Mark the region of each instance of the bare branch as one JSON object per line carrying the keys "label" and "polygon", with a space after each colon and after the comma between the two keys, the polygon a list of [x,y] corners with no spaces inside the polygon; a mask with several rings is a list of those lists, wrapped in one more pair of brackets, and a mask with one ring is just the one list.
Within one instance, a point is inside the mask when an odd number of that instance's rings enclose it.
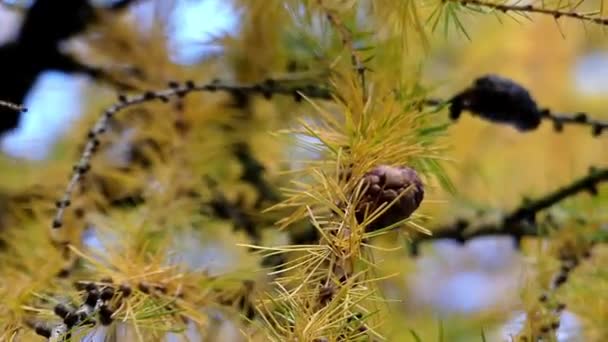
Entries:
{"label": "bare branch", "polygon": [[431,236],[421,234],[416,236],[413,242],[411,251],[413,255],[417,255],[418,251],[418,245],[425,241],[444,239],[451,239],[463,243],[474,238],[482,236],[512,236],[515,240],[517,244],[523,236],[537,236],[539,232],[536,226],[536,215],[540,212],[551,207],[565,199],[580,193],[586,191],[594,195],[598,194],[597,186],[603,182],[608,182],[608,168],[600,169],[596,169],[592,168],[587,176],[578,179],[569,184],[535,200],[526,201],[521,206],[506,214],[500,222],[478,225],[476,226],[467,220],[463,219],[456,220],[456,222],[434,229]]}
{"label": "bare branch", "polygon": [[231,93],[260,94],[269,99],[275,94],[294,96],[294,101],[301,101],[303,95],[313,98],[331,99],[331,95],[328,89],[311,85],[305,86],[285,85],[270,79],[260,84],[244,85],[234,85],[224,84],[216,81],[208,84],[198,85],[191,81],[180,84],[172,82],[168,89],[157,91],[150,91],[142,94],[129,97],[119,95],[119,102],[107,108],[89,132],[87,142],[79,160],[73,169],[73,173],[61,199],[56,202],[57,211],[52,223],[52,229],[61,228],[65,209],[70,206],[72,194],[79,182],[90,168],[91,160],[100,143],[99,138],[107,129],[109,121],[119,112],[129,107],[144,103],[158,100],[166,102],[172,97],[181,97],[194,92],[213,92],[222,91]]}
{"label": "bare branch", "polygon": [[552,16],[557,20],[561,17],[566,17],[580,20],[604,26],[608,26],[608,18],[604,18],[580,12],[557,9],[550,9],[542,7],[536,7],[532,5],[511,5],[505,2],[497,3],[478,0],[446,0],[448,1],[455,2],[467,7],[476,7],[487,8],[499,11],[508,14],[508,12],[533,13]]}
{"label": "bare branch", "polygon": [[0,100],[0,106],[3,107],[14,110],[14,111],[25,112],[27,111],[27,108],[23,107],[24,106],[19,105],[9,102]]}

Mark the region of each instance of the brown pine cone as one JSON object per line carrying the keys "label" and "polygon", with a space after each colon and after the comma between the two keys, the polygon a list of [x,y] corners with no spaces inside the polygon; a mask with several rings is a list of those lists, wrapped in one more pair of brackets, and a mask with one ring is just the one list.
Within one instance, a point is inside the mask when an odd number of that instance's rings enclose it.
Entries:
{"label": "brown pine cone", "polygon": [[370,232],[393,224],[409,217],[418,208],[424,197],[424,188],[422,182],[414,169],[404,166],[395,166],[381,165],[376,167],[364,175],[363,179],[364,183],[364,193],[356,211],[356,217],[359,223],[363,222],[366,214],[370,215],[384,203],[389,204],[399,196],[403,191],[407,191],[394,204],[367,227]]}

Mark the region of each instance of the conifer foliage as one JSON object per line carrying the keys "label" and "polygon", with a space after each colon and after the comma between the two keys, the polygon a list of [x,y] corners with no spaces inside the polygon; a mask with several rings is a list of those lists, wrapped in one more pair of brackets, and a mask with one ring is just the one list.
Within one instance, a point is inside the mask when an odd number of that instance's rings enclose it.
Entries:
{"label": "conifer foliage", "polygon": [[[50,69],[90,75],[89,93],[81,99],[83,112],[44,162],[17,162],[9,156],[0,157],[0,341],[455,341],[565,341],[564,334],[583,341],[608,341],[608,277],[602,266],[608,261],[608,187],[607,102],[593,99],[570,86],[574,61],[589,47],[604,49],[608,14],[603,1],[400,0],[222,0],[238,20],[233,30],[217,32],[200,44],[216,48],[191,65],[176,63],[170,37],[175,24],[170,15],[180,1],[150,0],[107,2],[34,0],[31,5],[5,1],[0,6],[24,16],[16,39],[0,47],[0,135],[17,127],[27,109],[21,106],[38,75]],[[505,237],[512,239],[519,271],[503,306],[496,303],[474,313],[450,313],[428,303],[413,288],[425,275],[439,273],[432,264],[434,240],[455,240],[463,251],[475,240]],[[475,294],[444,295],[441,280],[424,285],[431,298],[464,297],[475,302]],[[153,25],[142,25],[132,10],[141,5],[155,9]],[[523,323],[506,333],[499,329],[516,311],[524,315]],[[564,332],[566,314],[577,316],[581,329]]]}

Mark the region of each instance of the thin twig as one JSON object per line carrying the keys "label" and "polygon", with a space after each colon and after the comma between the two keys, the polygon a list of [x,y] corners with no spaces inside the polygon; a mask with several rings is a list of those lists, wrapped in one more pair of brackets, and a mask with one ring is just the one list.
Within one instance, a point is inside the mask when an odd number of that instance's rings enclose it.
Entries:
{"label": "thin twig", "polygon": [[593,136],[597,136],[601,135],[604,130],[608,130],[608,120],[600,120],[589,118],[588,114],[584,112],[572,113],[553,113],[549,110],[545,110],[541,112],[543,119],[552,121],[556,131],[561,132],[564,124],[578,125],[587,126],[591,127]]}
{"label": "thin twig", "polygon": [[367,97],[366,77],[365,76],[366,68],[359,53],[355,48],[353,39],[351,31],[346,27],[339,17],[332,10],[325,9],[326,16],[328,20],[332,25],[338,32],[341,38],[342,43],[349,51],[351,55],[351,62],[354,68],[358,74],[361,82],[363,100],[365,101]]}
{"label": "thin twig", "polygon": [[15,111],[25,112],[28,110],[24,106],[1,100],[0,101],[0,105],[1,107],[5,107],[11,109]]}
{"label": "thin twig", "polygon": [[528,324],[524,325],[533,329],[524,328],[520,336],[533,335],[529,337],[534,341],[560,328],[560,324],[561,314],[566,307],[565,303],[560,303],[555,299],[558,289],[562,287],[570,278],[572,271],[579,267],[585,259],[590,259],[592,255],[593,241],[584,245],[576,247],[567,242],[563,243],[559,248],[557,257],[560,262],[560,268],[552,277],[546,289],[538,298],[539,307],[537,308],[535,313],[529,314],[527,318]]}
{"label": "thin twig", "polygon": [[557,20],[561,17],[567,17],[593,23],[600,25],[608,26],[608,18],[597,17],[580,12],[556,9],[551,9],[540,7],[536,7],[532,5],[511,5],[505,2],[498,3],[476,0],[446,0],[448,1],[455,2],[465,6],[476,6],[500,11],[504,13],[510,12],[517,12],[534,13],[552,16]]}
{"label": "thin twig", "polygon": [[285,85],[273,80],[267,80],[261,84],[243,85],[234,85],[224,84],[217,81],[202,85],[197,85],[191,81],[180,84],[171,81],[169,89],[146,92],[142,94],[129,97],[119,95],[119,102],[109,107],[98,120],[88,134],[88,139],[83,152],[73,171],[71,178],[61,199],[56,202],[57,211],[52,223],[52,229],[61,228],[65,211],[70,205],[72,195],[79,182],[90,168],[90,162],[100,143],[99,138],[107,129],[109,121],[119,112],[129,107],[152,101],[159,100],[166,102],[172,97],[181,97],[194,92],[215,92],[220,91],[243,94],[260,94],[269,99],[276,94],[293,96],[295,101],[301,101],[303,95],[313,98],[332,99],[330,92],[325,88],[310,85],[304,86]]}
{"label": "thin twig", "polygon": [[536,226],[536,215],[540,212],[564,200],[581,192],[587,191],[593,195],[598,193],[597,186],[603,182],[608,182],[608,168],[601,169],[597,170],[592,168],[587,176],[581,178],[564,187],[558,189],[546,195],[535,200],[531,200],[527,201],[517,208],[504,216],[500,222],[477,225],[473,225],[468,220],[460,219],[451,224],[440,227],[433,230],[433,235],[417,235],[412,243],[411,253],[416,256],[418,252],[418,245],[425,241],[444,239],[451,239],[463,243],[474,238],[482,236],[492,236],[501,235],[512,236],[518,243],[523,236],[537,236],[539,232]]}

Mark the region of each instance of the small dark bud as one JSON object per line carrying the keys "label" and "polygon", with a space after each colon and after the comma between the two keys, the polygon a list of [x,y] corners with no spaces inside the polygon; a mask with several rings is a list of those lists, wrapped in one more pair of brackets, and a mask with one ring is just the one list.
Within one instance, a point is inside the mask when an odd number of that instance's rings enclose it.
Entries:
{"label": "small dark bud", "polygon": [[563,124],[562,122],[558,120],[554,120],[553,123],[553,127],[556,132],[562,132],[563,130]]}
{"label": "small dark bud", "polygon": [[560,326],[560,322],[559,321],[555,321],[557,322],[553,322],[551,325],[551,327],[553,330],[557,330]]}
{"label": "small dark bud", "polygon": [[73,167],[73,171],[80,174],[84,174],[89,171],[90,167],[90,165],[89,164],[86,164],[82,165],[76,165]]}
{"label": "small dark bud", "polygon": [[239,88],[235,88],[230,90],[230,94],[231,94],[233,100],[233,104],[231,105],[235,108],[246,108],[248,105],[250,101],[249,96],[246,92]]}
{"label": "small dark bud", "polygon": [[566,273],[560,272],[555,279],[554,282],[555,287],[559,287],[565,283],[567,281],[568,277],[568,273]]}
{"label": "small dark bud", "polygon": [[57,273],[57,277],[60,278],[64,279],[68,277],[70,274],[70,270],[66,268],[63,268]]}
{"label": "small dark bud", "polygon": [[179,88],[179,83],[174,81],[172,81],[168,82],[168,84],[169,88],[176,89],[174,88]]}
{"label": "small dark bud", "polygon": [[549,326],[544,325],[540,327],[540,331],[542,334],[546,334],[550,332],[550,330],[551,330]]}
{"label": "small dark bud", "polygon": [[458,219],[455,226],[456,230],[458,233],[462,233],[469,225],[469,224],[468,220],[464,219]]}
{"label": "small dark bud", "polygon": [[167,292],[167,287],[164,285],[154,285],[153,287],[155,291],[157,291],[163,294],[166,294]]}
{"label": "small dark bud", "polygon": [[143,292],[144,293],[149,294],[150,292],[150,287],[148,283],[143,281],[139,283],[138,286],[139,291]]}
{"label": "small dark bud", "polygon": [[195,88],[195,83],[193,81],[189,80],[185,83],[187,89],[191,90]]}
{"label": "small dark bud", "polygon": [[97,285],[91,282],[88,283],[87,282],[84,288],[86,292],[88,292],[97,291],[98,289]]}
{"label": "small dark bud", "polygon": [[603,128],[602,126],[598,124],[594,124],[592,128],[592,135],[595,137],[597,137],[601,135],[603,130]]}
{"label": "small dark bud", "polygon": [[122,294],[124,297],[128,297],[131,295],[132,291],[132,290],[131,286],[125,283],[124,283],[120,285],[119,290]]}
{"label": "small dark bud", "polygon": [[114,312],[106,305],[102,305],[99,309],[99,320],[102,325],[107,326],[111,324],[113,320],[111,316]]}
{"label": "small dark bud", "polygon": [[94,308],[100,296],[99,291],[97,290],[93,290],[89,292],[88,293],[85,300],[85,304]]}
{"label": "small dark bud", "polygon": [[65,208],[67,207],[72,203],[68,200],[58,200],[60,201],[56,201],[55,204],[56,208]]}
{"label": "small dark bud", "polygon": [[587,122],[588,118],[587,114],[585,113],[579,112],[581,113],[577,113],[574,117],[574,119],[576,122],[583,123]]}
{"label": "small dark bud", "polygon": [[562,303],[558,303],[556,307],[556,311],[559,312],[563,311],[566,307],[566,304]]}
{"label": "small dark bud", "polygon": [[540,295],[538,299],[540,303],[541,302],[543,303],[546,302],[547,302],[548,298],[549,297],[545,294],[541,294],[543,295]]}
{"label": "small dark bud", "polygon": [[376,167],[364,175],[363,179],[364,185],[364,194],[356,210],[356,217],[359,222],[363,222],[365,216],[370,214],[379,208],[382,204],[389,204],[399,196],[399,200],[370,225],[370,229],[374,230],[391,225],[399,221],[409,218],[414,211],[418,208],[424,197],[424,188],[422,182],[414,169],[407,167],[397,167],[385,165],[381,165]]}
{"label": "small dark bud", "polygon": [[591,251],[589,250],[585,250],[582,255],[583,258],[587,259],[591,257],[592,255]]}
{"label": "small dark bud", "polygon": [[67,305],[60,303],[61,304],[57,304],[54,308],[54,313],[59,317],[63,319],[65,319],[70,312],[72,311]]}
{"label": "small dark bud", "polygon": [[276,81],[273,79],[267,79],[264,81],[264,85],[269,88],[274,88],[276,85]]}
{"label": "small dark bud", "polygon": [[54,219],[52,223],[52,228],[56,229],[62,227],[62,222],[60,220],[56,219]]}
{"label": "small dark bud", "polygon": [[75,312],[71,312],[67,314],[63,321],[65,325],[69,328],[73,327],[75,325],[79,322],[79,318],[78,314],[74,313]]}
{"label": "small dark bud", "polygon": [[119,94],[118,97],[119,102],[124,103],[126,103],[128,100],[126,96],[122,94]]}
{"label": "small dark bud", "polygon": [[288,73],[289,72],[295,72],[298,68],[298,66],[297,61],[293,60],[289,60],[286,67]]}
{"label": "small dark bud", "polygon": [[94,138],[91,140],[92,148],[93,152],[94,151],[99,147],[100,143],[100,141],[98,139]]}
{"label": "small dark bud", "polygon": [[35,327],[35,333],[45,338],[50,338],[52,332],[50,328],[41,324],[36,324]]}
{"label": "small dark bud", "polygon": [[114,289],[110,287],[107,287],[102,290],[100,295],[100,299],[104,301],[107,301],[112,299],[114,295]]}
{"label": "small dark bud", "polygon": [[151,100],[156,98],[157,96],[154,92],[150,91],[146,91],[143,95],[144,99],[147,100]]}

